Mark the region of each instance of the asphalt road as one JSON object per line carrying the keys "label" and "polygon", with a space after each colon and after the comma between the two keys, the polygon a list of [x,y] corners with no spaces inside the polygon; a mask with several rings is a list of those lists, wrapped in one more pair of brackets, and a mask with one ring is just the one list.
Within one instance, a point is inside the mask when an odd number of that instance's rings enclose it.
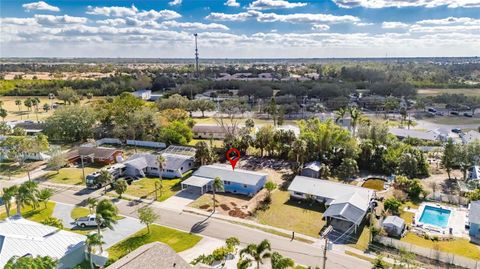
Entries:
{"label": "asphalt road", "polygon": [[[258,243],[264,239],[268,239],[272,246],[273,251],[277,251],[284,255],[293,259],[298,263],[309,266],[318,266],[321,268],[323,259],[322,256],[323,250],[322,246],[315,244],[309,244],[297,241],[291,241],[287,238],[278,236],[258,230],[235,224],[222,220],[210,218],[190,213],[175,211],[167,208],[163,208],[159,203],[150,204],[160,216],[160,220],[156,223],[166,226],[185,231],[199,234],[222,240],[232,236],[238,237],[242,243],[246,244],[251,243]],[[366,269],[371,267],[370,263],[345,254],[340,252],[332,251],[328,251],[327,258],[327,268],[337,269],[344,268]],[[86,194],[70,189],[65,189],[56,193],[52,200],[64,203],[71,204],[82,205],[82,201],[90,196],[98,198],[101,194],[101,190]],[[143,203],[139,204],[133,201],[128,201],[122,200],[116,203],[121,215],[137,218],[137,208],[147,205]]]}

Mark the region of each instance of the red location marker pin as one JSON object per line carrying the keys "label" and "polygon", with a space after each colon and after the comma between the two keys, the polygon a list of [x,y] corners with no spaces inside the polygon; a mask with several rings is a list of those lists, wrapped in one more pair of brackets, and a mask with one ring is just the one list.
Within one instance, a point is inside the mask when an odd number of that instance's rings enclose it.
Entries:
{"label": "red location marker pin", "polygon": [[[231,148],[227,151],[226,156],[227,160],[231,163],[233,171],[236,165],[236,164],[240,158],[240,153],[238,149],[234,148]],[[233,152],[234,154],[234,156],[232,158],[231,156]]]}

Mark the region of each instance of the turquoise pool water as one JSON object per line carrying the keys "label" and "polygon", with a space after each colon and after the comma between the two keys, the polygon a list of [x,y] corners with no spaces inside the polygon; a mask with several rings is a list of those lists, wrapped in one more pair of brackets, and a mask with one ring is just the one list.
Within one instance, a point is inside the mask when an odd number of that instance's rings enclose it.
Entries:
{"label": "turquoise pool water", "polygon": [[422,214],[420,218],[420,222],[427,224],[432,225],[443,228],[447,228],[448,220],[450,216],[451,212],[450,210],[431,206],[425,206]]}

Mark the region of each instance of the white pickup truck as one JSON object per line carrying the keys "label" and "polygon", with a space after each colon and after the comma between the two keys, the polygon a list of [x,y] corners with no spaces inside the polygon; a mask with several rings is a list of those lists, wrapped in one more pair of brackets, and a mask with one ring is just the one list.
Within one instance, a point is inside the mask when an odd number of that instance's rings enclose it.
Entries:
{"label": "white pickup truck", "polygon": [[96,216],[92,214],[93,215],[84,216],[86,217],[81,217],[75,220],[75,223],[76,225],[81,227],[84,228],[88,226],[97,226]]}

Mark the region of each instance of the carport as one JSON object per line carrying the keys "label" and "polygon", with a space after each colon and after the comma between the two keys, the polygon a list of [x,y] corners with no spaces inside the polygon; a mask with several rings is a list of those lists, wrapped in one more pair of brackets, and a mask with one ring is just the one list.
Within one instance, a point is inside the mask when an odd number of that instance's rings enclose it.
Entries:
{"label": "carport", "polygon": [[209,190],[209,186],[212,179],[208,178],[195,176],[192,176],[185,180],[181,183],[182,189],[188,192],[197,193],[203,194]]}

